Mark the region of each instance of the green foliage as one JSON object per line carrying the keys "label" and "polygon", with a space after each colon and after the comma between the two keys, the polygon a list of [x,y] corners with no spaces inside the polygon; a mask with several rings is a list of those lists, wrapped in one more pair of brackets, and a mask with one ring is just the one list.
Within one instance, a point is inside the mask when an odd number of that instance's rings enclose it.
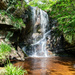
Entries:
{"label": "green foliage", "polygon": [[0,14],[3,16],[7,14],[7,12],[3,10],[0,10]]}
{"label": "green foliage", "polygon": [[22,6],[20,1],[19,0],[15,6],[17,8],[21,8],[21,6]]}
{"label": "green foliage", "polygon": [[51,0],[30,0],[29,5],[36,7],[37,6],[43,10],[47,11],[50,10],[50,7],[55,4],[58,0],[53,0],[55,1]]}
{"label": "green foliage", "polygon": [[63,33],[68,34],[75,34],[75,7],[74,9],[75,5],[75,0],[62,0],[56,3],[56,4],[52,6],[52,11],[50,12],[50,16],[51,16],[57,19],[58,21],[59,27],[58,25],[59,31],[60,29]]}
{"label": "green foliage", "polygon": [[0,61],[2,59],[6,59],[6,58],[11,50],[11,49],[10,45],[9,45],[5,43],[1,43],[0,46]]}
{"label": "green foliage", "polygon": [[10,45],[9,45],[5,43],[1,43],[0,46],[0,52],[3,52],[1,53],[6,52],[10,52],[11,50],[11,49]]}
{"label": "green foliage", "polygon": [[6,36],[5,41],[9,41],[10,37],[14,36],[13,35],[13,32],[8,32]]}
{"label": "green foliage", "polygon": [[22,19],[23,18],[19,18],[12,16],[14,15],[8,15],[12,21],[13,24],[15,28],[20,29],[22,28],[20,27],[25,27],[25,25]]}
{"label": "green foliage", "polygon": [[18,0],[9,0],[9,5],[7,6],[14,5],[15,5],[17,1],[20,1]]}
{"label": "green foliage", "polygon": [[15,27],[13,28],[20,29],[23,27],[25,27],[25,25],[22,19],[23,18],[18,18],[9,13],[5,12],[7,11],[1,10],[0,9],[0,14],[3,16],[8,16],[11,21],[12,21],[12,25]]}
{"label": "green foliage", "polygon": [[11,64],[9,64],[4,68],[6,69],[6,73],[3,75],[25,75],[23,74],[28,72],[27,71],[22,69],[21,67],[15,67]]}
{"label": "green foliage", "polygon": [[20,1],[22,0],[9,0],[9,4],[8,7],[12,5],[16,6],[14,7],[16,8],[20,8],[21,9],[23,7],[26,9],[28,6],[24,0]]}

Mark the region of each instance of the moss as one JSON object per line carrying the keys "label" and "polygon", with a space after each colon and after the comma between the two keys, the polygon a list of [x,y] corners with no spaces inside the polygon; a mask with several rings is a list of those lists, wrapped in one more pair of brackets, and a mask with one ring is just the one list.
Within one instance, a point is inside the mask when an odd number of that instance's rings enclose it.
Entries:
{"label": "moss", "polygon": [[66,41],[72,45],[74,45],[75,43],[75,34],[72,35],[71,33],[70,35],[66,34],[68,35],[64,34],[64,37]]}
{"label": "moss", "polygon": [[[8,8],[5,10],[1,10],[0,8],[0,14],[3,16],[8,16],[9,18],[12,22],[10,23],[15,27],[13,28],[21,29],[23,26],[25,29],[25,25],[21,17],[21,15],[25,13],[25,9],[26,10],[28,6],[24,0],[20,1],[22,0],[10,0],[8,3]],[[4,20],[3,19],[3,21],[4,21]]]}
{"label": "moss", "polygon": [[[23,18],[18,18],[14,16],[12,16],[14,15],[6,12],[7,11],[1,10],[0,11],[1,16],[5,17],[6,15],[11,21],[11,25],[13,25],[15,27],[13,28],[20,29],[23,27],[25,28],[25,25],[22,19]],[[6,20],[4,19],[3,19],[2,22]]]}

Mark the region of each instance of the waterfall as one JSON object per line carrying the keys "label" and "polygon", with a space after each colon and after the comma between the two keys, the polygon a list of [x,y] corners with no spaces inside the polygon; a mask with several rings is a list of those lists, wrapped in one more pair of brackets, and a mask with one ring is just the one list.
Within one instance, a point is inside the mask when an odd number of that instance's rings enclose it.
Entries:
{"label": "waterfall", "polygon": [[[50,29],[48,28],[49,24],[49,21],[48,16],[46,12],[42,10],[37,7],[30,7],[31,11],[32,16],[31,14],[31,19],[32,25],[31,23],[33,32],[33,34],[31,30],[32,36],[30,36],[33,42],[31,45],[32,49],[30,50],[28,54],[29,54],[30,57],[48,57],[49,53],[48,55],[48,50],[46,49],[47,45],[46,47],[47,41],[47,39],[46,39],[48,35],[50,32],[51,31],[47,29]],[[29,0],[25,0],[27,3],[28,5],[29,1]]]}
{"label": "waterfall", "polygon": [[[32,9],[31,8],[32,18],[31,19],[32,19],[32,24],[33,24],[33,34],[32,34],[32,38],[33,38],[33,44],[32,44],[33,50],[32,50],[32,55],[29,55],[33,57],[44,57],[44,56],[47,57],[48,56],[48,51],[46,50],[46,38],[49,32],[50,33],[50,31],[47,31],[47,28],[49,24],[49,19],[48,19],[48,16],[46,12],[38,8],[38,7],[31,7]],[[40,29],[40,32],[39,32]],[[46,32],[47,31],[47,32]]]}

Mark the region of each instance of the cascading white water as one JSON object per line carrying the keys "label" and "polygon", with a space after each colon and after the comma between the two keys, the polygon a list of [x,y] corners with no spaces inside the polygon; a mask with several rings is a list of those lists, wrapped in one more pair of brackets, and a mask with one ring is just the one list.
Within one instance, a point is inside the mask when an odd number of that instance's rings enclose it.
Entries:
{"label": "cascading white water", "polygon": [[[50,33],[50,31],[46,32],[46,28],[48,26],[48,23],[49,23],[49,19],[48,19],[48,16],[46,12],[41,10],[42,10],[36,7],[32,7],[31,13],[32,12],[32,24],[33,24],[33,34],[32,37],[33,37],[33,43],[32,46],[33,46],[33,54],[31,55],[32,57],[47,57],[48,56],[48,53],[46,49],[46,37],[48,33]],[[41,29],[41,35],[39,35],[37,30],[37,26],[39,26],[40,29]],[[38,38],[38,35],[41,36]],[[38,35],[37,35],[38,34]]]}

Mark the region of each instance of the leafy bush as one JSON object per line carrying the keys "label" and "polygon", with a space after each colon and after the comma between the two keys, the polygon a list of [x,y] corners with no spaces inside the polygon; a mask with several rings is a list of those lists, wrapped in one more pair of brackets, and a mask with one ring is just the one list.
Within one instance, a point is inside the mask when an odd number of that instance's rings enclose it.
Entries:
{"label": "leafy bush", "polygon": [[28,72],[27,71],[22,69],[21,67],[15,67],[11,64],[9,64],[5,67],[6,71],[5,75],[25,75],[23,74]]}
{"label": "leafy bush", "polygon": [[62,31],[63,33],[68,34],[75,34],[75,7],[74,9],[75,5],[75,0],[61,0],[59,1],[55,4],[52,6],[52,11],[50,12],[50,16],[52,16],[52,17],[57,19],[58,21],[58,25],[59,23],[58,29]]}
{"label": "leafy bush", "polygon": [[36,7],[37,6],[43,10],[47,11],[50,10],[50,7],[55,4],[58,0],[30,0],[29,3],[29,5]]}

